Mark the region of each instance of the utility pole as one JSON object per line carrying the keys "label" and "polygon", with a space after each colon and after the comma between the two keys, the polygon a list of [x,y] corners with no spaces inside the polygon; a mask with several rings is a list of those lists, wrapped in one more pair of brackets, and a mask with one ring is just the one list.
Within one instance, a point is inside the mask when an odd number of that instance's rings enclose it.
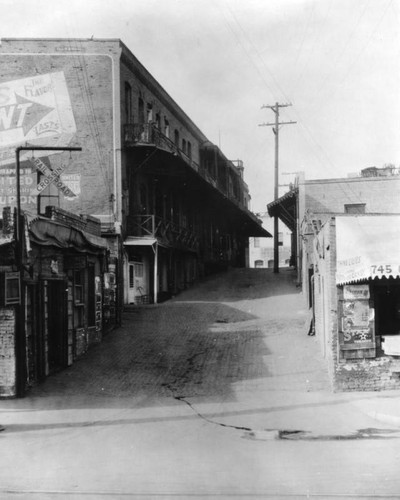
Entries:
{"label": "utility pole", "polygon": [[[298,123],[294,121],[284,122],[279,122],[279,109],[285,107],[291,106],[291,104],[280,104],[276,101],[275,105],[263,105],[262,108],[270,108],[275,114],[275,123],[264,123],[258,126],[272,126],[275,137],[275,158],[274,181],[274,200],[279,199],[279,127],[283,125],[293,124]],[[279,273],[279,245],[278,222],[278,217],[276,214],[274,217],[274,273]]]}

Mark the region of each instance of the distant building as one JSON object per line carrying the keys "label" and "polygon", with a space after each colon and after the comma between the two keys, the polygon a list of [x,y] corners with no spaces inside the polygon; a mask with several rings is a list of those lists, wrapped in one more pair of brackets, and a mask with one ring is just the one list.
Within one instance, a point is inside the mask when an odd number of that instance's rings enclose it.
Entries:
{"label": "distant building", "polygon": [[[251,237],[249,245],[249,266],[252,268],[268,268],[273,269],[274,265],[274,241],[273,237]],[[281,222],[279,224],[278,242],[279,252],[279,267],[281,268],[288,267],[293,264],[291,257],[292,253],[292,232],[288,229],[286,225]],[[274,220],[267,213],[258,214],[264,228],[273,236],[274,231]]]}

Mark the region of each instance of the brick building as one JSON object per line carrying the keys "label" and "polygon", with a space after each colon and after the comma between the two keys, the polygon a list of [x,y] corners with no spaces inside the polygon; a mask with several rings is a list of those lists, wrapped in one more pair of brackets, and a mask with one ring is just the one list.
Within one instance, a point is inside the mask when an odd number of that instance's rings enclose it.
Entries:
{"label": "brick building", "polygon": [[299,233],[297,250],[299,266],[299,279],[312,316],[314,330],[328,364],[334,389],[341,390],[375,390],[400,387],[400,367],[398,357],[400,353],[400,259],[398,251],[400,244],[399,219],[400,211],[400,178],[398,171],[385,169],[363,170],[360,176],[343,179],[332,179],[307,181],[300,177],[295,188],[279,200],[269,205],[269,213],[287,216],[287,204],[289,203]]}
{"label": "brick building", "polygon": [[[11,364],[16,361],[16,383],[4,382],[10,373],[9,367],[4,367],[3,395],[12,395],[27,382],[24,372],[36,371],[26,367],[24,351],[36,342],[36,329],[44,339],[38,348],[36,378],[50,373],[49,342],[53,351],[62,346],[62,366],[67,365],[98,337],[99,298],[101,294],[101,323],[116,321],[124,304],[156,302],[180,291],[205,274],[233,265],[244,266],[248,261],[248,237],[267,235],[256,216],[249,211],[249,191],[243,177],[243,164],[231,161],[207,138],[120,40],[2,39],[0,48],[0,207],[13,209],[19,205],[17,241],[0,240],[0,272],[20,272],[22,288],[21,303],[0,310],[7,326],[2,333],[7,339],[21,307],[24,314],[23,324],[15,326],[17,343],[9,346]],[[47,297],[53,297],[57,287],[60,307],[63,311],[63,337],[57,340],[51,336],[61,325],[43,322]],[[25,261],[8,262],[6,256],[14,249]],[[37,319],[32,318],[30,304],[41,303]],[[20,176],[16,176],[16,152],[19,148]],[[62,294],[62,283],[67,284],[68,294]],[[64,227],[71,227],[71,235],[65,234]],[[71,153],[70,148],[82,148]]]}

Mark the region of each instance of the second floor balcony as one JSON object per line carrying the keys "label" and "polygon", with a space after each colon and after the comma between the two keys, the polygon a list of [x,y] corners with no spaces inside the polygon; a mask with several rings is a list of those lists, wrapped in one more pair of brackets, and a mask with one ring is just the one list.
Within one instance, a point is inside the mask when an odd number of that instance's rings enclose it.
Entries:
{"label": "second floor balcony", "polygon": [[184,151],[173,141],[163,133],[161,131],[154,123],[135,123],[124,125],[124,146],[128,148],[138,146],[152,146],[171,153],[178,156],[197,172],[199,171],[199,165]]}

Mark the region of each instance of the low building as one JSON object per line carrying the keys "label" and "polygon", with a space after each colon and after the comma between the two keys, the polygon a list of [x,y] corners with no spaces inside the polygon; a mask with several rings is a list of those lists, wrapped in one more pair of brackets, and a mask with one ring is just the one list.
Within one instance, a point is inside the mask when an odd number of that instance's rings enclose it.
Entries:
{"label": "low building", "polygon": [[21,239],[13,238],[15,225],[9,209],[3,211],[2,244],[0,248],[0,314],[3,326],[0,330],[0,342],[2,353],[0,364],[0,396],[11,397],[24,394],[29,387],[41,381],[47,376],[71,365],[86,352],[90,346],[101,341],[103,336],[115,323],[116,300],[115,273],[112,256],[105,240],[100,237],[101,222],[90,216],[78,216],[54,207],[48,207],[45,214],[31,219],[21,217]]}
{"label": "low building", "polygon": [[268,206],[270,215],[277,215],[283,219],[291,210],[299,232],[297,251],[299,266],[299,277],[306,302],[310,309],[310,333],[315,333],[320,343],[322,355],[327,359],[334,390],[375,390],[400,387],[399,350],[397,346],[400,335],[400,324],[398,318],[400,264],[398,253],[400,242],[399,224],[400,208],[400,175],[396,169],[385,169],[365,169],[360,175],[347,178],[305,181],[304,177],[299,179],[296,188]]}

